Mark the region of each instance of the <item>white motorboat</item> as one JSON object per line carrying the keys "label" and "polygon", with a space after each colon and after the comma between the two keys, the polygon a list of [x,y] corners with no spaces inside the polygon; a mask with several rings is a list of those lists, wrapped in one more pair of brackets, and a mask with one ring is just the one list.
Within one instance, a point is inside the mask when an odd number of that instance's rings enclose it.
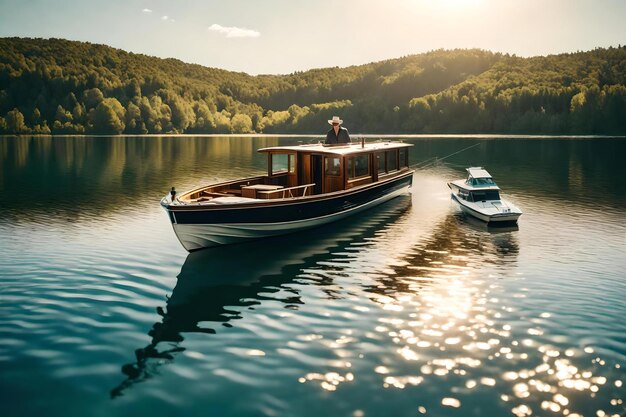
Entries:
{"label": "white motorboat", "polygon": [[458,203],[462,211],[487,223],[516,223],[522,212],[519,208],[510,202],[501,198],[500,193],[500,189],[494,181],[491,175],[483,167],[471,167],[466,169],[468,173],[467,180],[457,180],[447,184],[452,191],[451,198]]}

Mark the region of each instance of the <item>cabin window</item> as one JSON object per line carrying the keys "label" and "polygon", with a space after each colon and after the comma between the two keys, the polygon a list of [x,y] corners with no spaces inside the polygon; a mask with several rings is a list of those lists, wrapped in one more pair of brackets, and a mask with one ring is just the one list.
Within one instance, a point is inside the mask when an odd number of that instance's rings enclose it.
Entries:
{"label": "cabin window", "polygon": [[398,150],[399,154],[399,166],[402,167],[408,167],[408,151],[406,148],[402,148]]}
{"label": "cabin window", "polygon": [[348,178],[350,179],[362,177],[370,175],[369,162],[369,155],[360,155],[348,158],[347,164],[348,174]]}
{"label": "cabin window", "polygon": [[475,191],[470,194],[472,198],[471,202],[472,201],[476,202],[481,201],[485,201],[500,200],[499,192],[495,190],[487,190],[485,191]]}
{"label": "cabin window", "polygon": [[387,172],[390,172],[398,169],[398,165],[397,156],[398,154],[396,150],[392,150],[387,152]]}
{"label": "cabin window", "polygon": [[291,174],[295,173],[296,167],[296,155],[294,154],[289,154],[289,165],[288,172]]}
{"label": "cabin window", "polygon": [[340,176],[340,158],[336,157],[325,157],[325,175],[328,176]]}
{"label": "cabin window", "polygon": [[296,163],[295,162],[295,154],[272,154],[271,159],[272,175],[274,175],[288,172],[292,174],[295,172]]}
{"label": "cabin window", "polygon": [[492,178],[477,178],[469,177],[467,181],[466,181],[469,185],[478,186],[496,186],[496,184],[493,180]]}
{"label": "cabin window", "polygon": [[386,171],[385,157],[385,153],[383,152],[378,152],[380,153],[376,153],[377,164],[378,168],[378,173],[383,175]]}

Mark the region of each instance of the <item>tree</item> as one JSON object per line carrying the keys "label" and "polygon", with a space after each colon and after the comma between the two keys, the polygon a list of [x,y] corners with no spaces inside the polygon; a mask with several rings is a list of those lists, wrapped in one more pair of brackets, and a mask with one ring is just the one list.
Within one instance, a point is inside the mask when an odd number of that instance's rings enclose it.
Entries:
{"label": "tree", "polygon": [[180,133],[183,133],[189,126],[195,122],[195,114],[191,105],[184,101],[181,97],[176,95],[170,102],[171,114],[171,119],[173,127]]}
{"label": "tree", "polygon": [[216,126],[216,132],[221,133],[231,133],[231,126],[230,113],[224,110],[221,111],[214,114],[214,118]]}
{"label": "tree", "polygon": [[16,108],[8,112],[5,119],[6,123],[6,128],[7,132],[12,133],[20,134],[21,133],[28,133],[29,131],[28,127],[25,125],[24,118],[23,114]]}
{"label": "tree", "polygon": [[[526,58],[478,50],[441,50],[345,68],[324,68],[284,75],[254,76],[125,52],[101,45],[55,39],[0,38],[0,115],[5,116],[13,109],[20,109],[26,119],[22,126],[14,113],[5,123],[25,132],[44,132],[51,127],[57,132],[74,133],[104,128],[107,132],[118,131],[121,123],[125,132],[223,132],[249,131],[285,133],[317,132],[328,118],[339,114],[358,130],[372,132],[482,132],[626,134],[623,88],[626,84],[626,48],[599,48],[586,52]],[[112,102],[96,111],[99,105],[110,98],[123,105],[123,111]],[[247,115],[253,123],[251,129],[244,117],[230,118],[234,115]]]}
{"label": "tree", "polygon": [[40,122],[41,117],[41,113],[39,109],[36,107],[35,107],[32,113],[31,118],[31,123],[33,126],[39,124]]}
{"label": "tree", "polygon": [[153,133],[161,133],[162,129],[156,111],[152,107],[150,100],[145,96],[141,98],[139,106],[141,113],[141,118],[148,132]]}
{"label": "tree", "polygon": [[141,97],[141,85],[138,79],[137,78],[133,78],[131,79],[130,79],[126,86],[126,95],[130,98]]}
{"label": "tree", "polygon": [[171,120],[172,116],[171,108],[167,104],[163,102],[162,98],[158,95],[155,95],[150,98],[150,105],[155,114],[157,118],[157,123],[156,127],[160,130],[157,133],[161,131],[167,133],[172,131],[172,124]]}
{"label": "tree", "polygon": [[86,112],[85,107],[84,105],[80,103],[76,103],[72,111],[72,115],[73,119],[77,122],[83,123]]}
{"label": "tree", "polygon": [[249,115],[243,114],[236,114],[231,120],[231,133],[252,133],[252,120]]}
{"label": "tree", "polygon": [[83,99],[86,109],[90,109],[94,108],[100,104],[104,100],[104,96],[102,92],[99,88],[94,88],[83,91]]}
{"label": "tree", "polygon": [[289,115],[290,113],[291,122],[293,125],[297,125],[300,120],[304,118],[309,114],[310,110],[308,106],[303,107],[293,104],[288,109]]}
{"label": "tree", "polygon": [[73,116],[70,112],[65,110],[61,105],[58,105],[55,117],[55,120],[58,121],[63,124],[63,123],[70,122],[70,124],[73,120]]}
{"label": "tree", "polygon": [[[33,127],[32,133],[36,134],[40,134],[47,135],[51,134],[51,130],[48,125],[46,120],[45,122],[45,119],[42,124],[38,124],[34,126]],[[79,131],[81,132],[76,132],[78,133],[82,133],[85,131]]]}
{"label": "tree", "polygon": [[213,114],[205,102],[200,102],[195,104],[195,123],[193,127],[193,131],[200,133],[207,133],[211,132],[215,130],[216,126],[215,120]]}
{"label": "tree", "polygon": [[143,134],[148,133],[146,127],[141,118],[141,111],[139,107],[133,103],[129,102],[126,110],[125,121],[126,128],[126,132],[131,133],[139,133]]}
{"label": "tree", "polygon": [[90,117],[92,125],[92,133],[109,134],[121,134],[125,127],[124,121],[125,110],[116,98],[108,98],[100,102],[95,109],[90,112]]}

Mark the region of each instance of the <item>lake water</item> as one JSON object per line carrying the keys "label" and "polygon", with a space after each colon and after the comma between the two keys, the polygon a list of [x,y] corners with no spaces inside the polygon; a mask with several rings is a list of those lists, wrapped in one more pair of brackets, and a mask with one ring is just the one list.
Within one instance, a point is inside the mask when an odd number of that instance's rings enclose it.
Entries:
{"label": "lake water", "polygon": [[[0,141],[0,394],[3,416],[488,416],[625,416],[626,408],[626,138],[402,138],[413,145],[411,163],[418,163],[481,144],[416,172],[412,193],[344,222],[296,235],[187,254],[178,242],[158,201],[173,184],[179,189],[263,172],[265,158],[255,152],[259,147],[298,143],[309,138],[241,137],[20,138],[2,137]],[[517,228],[491,230],[462,216],[449,197],[446,181],[464,177],[464,166],[486,166],[511,201],[525,210]]]}

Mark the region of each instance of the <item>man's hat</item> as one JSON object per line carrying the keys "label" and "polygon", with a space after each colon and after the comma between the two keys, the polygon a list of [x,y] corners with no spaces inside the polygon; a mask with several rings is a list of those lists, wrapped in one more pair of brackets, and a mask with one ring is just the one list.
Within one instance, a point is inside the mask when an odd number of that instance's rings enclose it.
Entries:
{"label": "man's hat", "polygon": [[332,120],[328,120],[328,123],[331,124],[331,125],[336,123],[341,125],[344,122],[337,116],[333,116]]}

